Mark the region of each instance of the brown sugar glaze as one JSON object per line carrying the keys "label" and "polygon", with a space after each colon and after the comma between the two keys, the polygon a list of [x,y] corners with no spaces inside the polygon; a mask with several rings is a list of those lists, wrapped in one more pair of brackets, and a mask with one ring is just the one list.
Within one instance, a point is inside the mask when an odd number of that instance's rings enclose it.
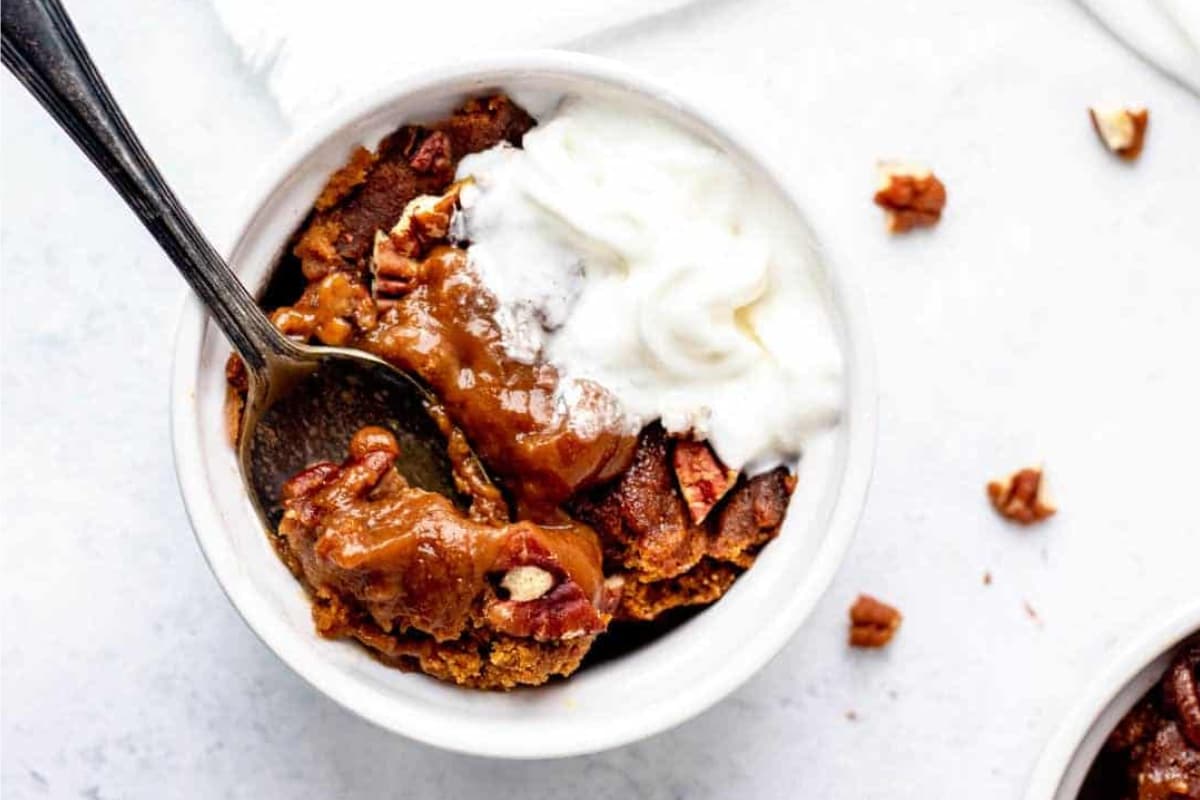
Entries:
{"label": "brown sugar glaze", "polygon": [[[496,303],[468,267],[465,252],[451,247],[438,247],[423,261],[418,285],[385,314],[379,325],[364,337],[360,346],[419,376],[434,390],[450,417],[458,423],[485,463],[499,474],[518,502],[521,516],[546,521],[556,520],[558,506],[578,491],[616,477],[629,466],[637,437],[616,425],[583,435],[572,423],[570,413],[556,408],[557,372],[545,363],[528,364],[509,359],[502,346],[500,332],[492,316]],[[603,389],[593,386],[591,396],[596,404],[608,403]]]}

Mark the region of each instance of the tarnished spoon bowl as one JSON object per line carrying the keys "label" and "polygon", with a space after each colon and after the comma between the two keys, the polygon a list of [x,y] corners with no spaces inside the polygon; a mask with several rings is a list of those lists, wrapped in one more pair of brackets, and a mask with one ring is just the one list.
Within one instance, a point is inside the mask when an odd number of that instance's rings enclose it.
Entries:
{"label": "tarnished spoon bowl", "polygon": [[269,386],[286,385],[276,398],[252,391],[243,418],[244,432],[240,439],[239,457],[244,475],[271,527],[277,526],[282,510],[279,504],[279,488],[292,475],[318,461],[342,461],[352,434],[365,425],[385,426],[396,435],[402,450],[396,464],[411,484],[456,498],[451,464],[444,446],[444,435],[428,412],[432,399],[414,380],[385,362],[352,350],[328,348],[304,348],[304,359],[277,369],[269,378]]}

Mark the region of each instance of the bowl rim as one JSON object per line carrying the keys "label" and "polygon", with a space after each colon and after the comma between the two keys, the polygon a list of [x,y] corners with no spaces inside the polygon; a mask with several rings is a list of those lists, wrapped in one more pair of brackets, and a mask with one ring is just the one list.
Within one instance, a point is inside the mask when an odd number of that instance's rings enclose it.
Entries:
{"label": "bowl rim", "polygon": [[[1153,624],[1139,626],[1139,634],[1124,638],[1113,657],[1095,678],[1088,683],[1053,732],[1031,774],[1024,800],[1056,800],[1063,782],[1085,755],[1081,750],[1093,727],[1108,710],[1122,700],[1129,700],[1129,707],[1142,695],[1126,698],[1125,693],[1143,671],[1186,639],[1200,630],[1200,597],[1181,605],[1173,604],[1167,613],[1160,609],[1146,618],[1156,620]],[[1095,757],[1093,753],[1086,757],[1088,770]]]}
{"label": "bowl rim", "polygon": [[[447,750],[492,757],[522,759],[565,757],[610,749],[660,733],[698,715],[744,683],[778,653],[806,619],[830,585],[853,540],[873,471],[877,428],[877,390],[875,365],[861,292],[852,270],[845,263],[831,261],[814,235],[840,321],[846,404],[841,423],[846,429],[845,456],[823,541],[806,570],[803,591],[797,590],[740,649],[737,659],[723,665],[707,682],[673,694],[655,707],[654,716],[625,717],[562,741],[529,742],[521,737],[495,736],[495,731],[439,723],[435,715],[406,716],[384,713],[336,677],[336,671],[288,644],[285,633],[244,583],[222,567],[229,560],[213,555],[222,545],[223,524],[211,498],[201,453],[201,439],[191,403],[209,318],[194,295],[186,296],[176,335],[170,399],[172,441],[176,473],[187,514],[203,556],[228,599],[251,630],[284,663],[318,691],[352,713],[388,731]],[[233,221],[237,225],[222,249],[227,256],[255,225],[264,205],[320,144],[344,128],[403,97],[446,83],[497,74],[553,73],[596,81],[651,98],[668,106],[716,133],[750,163],[755,164],[808,222],[801,204],[767,159],[747,143],[746,132],[734,129],[717,115],[626,66],[604,58],[559,50],[523,50],[496,53],[422,70],[372,90],[344,104],[310,126],[292,133],[253,179]]]}

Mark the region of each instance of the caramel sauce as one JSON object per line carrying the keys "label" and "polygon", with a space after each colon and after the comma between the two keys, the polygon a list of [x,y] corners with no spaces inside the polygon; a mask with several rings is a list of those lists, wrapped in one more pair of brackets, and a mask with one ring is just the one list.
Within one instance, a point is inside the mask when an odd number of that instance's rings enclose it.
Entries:
{"label": "caramel sauce", "polygon": [[467,519],[446,496],[409,487],[392,465],[399,451],[395,438],[382,428],[364,428],[352,439],[349,458],[342,466],[323,461],[294,476],[283,488],[286,511],[280,529],[310,584],[322,591],[356,598],[382,631],[413,628],[445,641],[459,637],[469,623],[489,577],[521,564],[533,564],[553,573],[562,584],[577,587],[587,606],[568,610],[590,612],[603,604],[604,589],[599,542],[592,530],[573,522],[551,527],[525,522],[497,525]]}
{"label": "caramel sauce", "polygon": [[[520,516],[548,522],[560,519],[559,505],[578,491],[616,477],[631,463],[637,436],[618,426],[572,425],[577,408],[565,409],[555,405],[559,376],[553,367],[542,363],[528,364],[511,359],[502,346],[500,330],[494,319],[496,300],[479,282],[462,250],[444,246],[435,248],[422,263],[418,285],[391,308],[358,344],[399,367],[419,375],[436,393],[451,419],[462,429],[486,465],[500,477],[517,500]],[[587,401],[598,406],[612,400],[601,387],[586,384]]]}

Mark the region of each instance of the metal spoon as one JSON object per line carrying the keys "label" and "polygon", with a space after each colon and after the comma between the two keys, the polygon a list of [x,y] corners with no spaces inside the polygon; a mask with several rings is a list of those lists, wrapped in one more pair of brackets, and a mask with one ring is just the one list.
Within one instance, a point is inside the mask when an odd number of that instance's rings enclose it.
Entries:
{"label": "metal spoon", "polygon": [[279,491],[285,478],[318,460],[342,460],[352,432],[367,424],[387,426],[399,437],[402,451],[398,467],[411,484],[456,497],[445,436],[429,412],[434,398],[416,380],[374,356],[348,349],[304,346],[281,336],[178,201],[139,142],[103,82],[62,6],[55,0],[4,0],[2,7],[2,62],[42,104],[97,166],[157,240],[202,301],[247,367],[250,380],[238,449],[243,478],[266,523],[273,529],[280,514]]}

